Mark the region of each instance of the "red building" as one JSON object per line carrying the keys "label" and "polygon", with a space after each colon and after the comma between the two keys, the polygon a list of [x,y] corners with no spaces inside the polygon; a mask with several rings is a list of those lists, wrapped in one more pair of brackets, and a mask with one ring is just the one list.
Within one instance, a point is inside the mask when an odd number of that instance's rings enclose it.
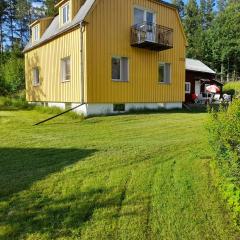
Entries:
{"label": "red building", "polygon": [[206,87],[210,85],[216,85],[222,89],[223,84],[216,80],[215,81],[216,74],[213,70],[203,63],[201,61],[187,58],[186,61],[186,72],[185,93],[185,101],[186,103],[190,103],[194,102],[194,96],[198,96],[199,98],[203,98],[207,97]]}

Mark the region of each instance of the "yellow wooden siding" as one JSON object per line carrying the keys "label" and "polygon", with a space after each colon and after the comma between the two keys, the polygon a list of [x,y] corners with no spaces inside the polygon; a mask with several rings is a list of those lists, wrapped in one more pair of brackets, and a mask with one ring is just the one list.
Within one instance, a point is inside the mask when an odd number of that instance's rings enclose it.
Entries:
{"label": "yellow wooden siding", "polygon": [[[81,96],[81,78],[80,47],[80,29],[77,29],[69,33],[65,34],[58,38],[42,46],[30,51],[25,54],[26,85],[26,93],[28,101],[38,101],[61,102],[80,102]],[[71,57],[71,78],[70,82],[61,82],[61,59],[69,56]],[[32,69],[35,67],[39,67],[40,71],[40,86],[34,87],[32,83],[33,78]]]}
{"label": "yellow wooden siding", "polygon": [[80,8],[84,3],[86,0],[72,0],[72,14],[74,18],[75,16],[78,12]]}
{"label": "yellow wooden siding", "polygon": [[[87,101],[90,103],[106,103],[137,102],[180,102],[184,101],[185,93],[185,46],[186,44],[176,10],[150,0],[130,0],[126,1],[120,0],[98,0],[96,5],[86,19],[88,23],[86,28],[87,34]],[[130,28],[133,23],[133,5],[141,6],[156,12],[157,16],[157,24],[172,28],[174,29],[174,48],[169,50],[158,52],[142,49],[134,48],[130,46]],[[113,82],[111,78],[111,56],[121,56],[129,58],[129,82]],[[164,62],[171,63],[172,75],[171,84],[158,84],[158,62]]]}
{"label": "yellow wooden siding", "polygon": [[48,27],[52,21],[54,17],[47,17],[49,18],[45,18],[41,20],[40,21],[40,37],[41,37]]}

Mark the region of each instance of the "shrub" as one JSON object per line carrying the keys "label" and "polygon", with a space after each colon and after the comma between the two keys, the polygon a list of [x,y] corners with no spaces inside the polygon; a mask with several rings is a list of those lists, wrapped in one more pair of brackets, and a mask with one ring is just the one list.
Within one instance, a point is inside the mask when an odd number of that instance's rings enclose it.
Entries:
{"label": "shrub", "polygon": [[223,90],[224,93],[229,94],[233,96],[239,96],[240,94],[240,81],[236,81],[238,82],[230,82],[224,85]]}
{"label": "shrub", "polygon": [[236,99],[228,108],[221,107],[219,111],[212,110],[210,113],[210,118],[208,123],[209,137],[210,143],[216,154],[216,162],[215,166],[219,174],[219,179],[220,179],[218,184],[223,194],[223,197],[227,200],[228,204],[232,211],[235,222],[240,226],[240,100]]}

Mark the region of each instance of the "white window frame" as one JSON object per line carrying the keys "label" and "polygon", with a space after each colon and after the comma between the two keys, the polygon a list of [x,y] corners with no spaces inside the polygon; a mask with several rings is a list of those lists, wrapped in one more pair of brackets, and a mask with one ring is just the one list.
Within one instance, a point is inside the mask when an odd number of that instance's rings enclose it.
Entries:
{"label": "white window frame", "polygon": [[[191,82],[185,82],[185,92],[186,94],[190,94],[191,92]],[[189,87],[186,87],[187,86]],[[190,90],[187,90],[188,89]]]}
{"label": "white window frame", "polygon": [[[39,66],[38,68],[37,66],[32,69],[33,78],[32,83],[34,87],[41,85],[40,84],[40,73]],[[38,76],[37,74],[38,72]]]}
{"label": "white window frame", "polygon": [[[129,59],[128,57],[112,56],[111,61],[111,71],[112,69],[112,60],[113,58],[121,60],[120,61],[120,79],[113,79],[111,75],[112,81],[117,82],[129,82]],[[122,63],[122,59],[125,58],[127,59],[127,77],[126,81],[124,78],[123,80],[122,73],[123,68]]]}
{"label": "white window frame", "polygon": [[[68,2],[64,4],[61,8],[61,21],[62,25],[64,25],[70,22],[70,3],[68,0]],[[68,13],[66,17],[66,21],[64,23],[64,10],[67,9],[68,9]]]}
{"label": "white window frame", "polygon": [[39,24],[35,25],[32,29],[32,36],[33,42],[35,42],[39,41],[40,37],[40,25]]}
{"label": "white window frame", "polygon": [[135,21],[135,12],[134,10],[137,9],[144,11],[144,20],[142,21],[147,22],[147,12],[152,13],[153,15],[153,23],[156,24],[156,12],[152,10],[141,6],[135,5],[133,6],[133,22],[134,26],[136,24]]}
{"label": "white window frame", "polygon": [[[161,84],[171,84],[172,80],[172,64],[168,62],[158,62],[158,66],[157,70],[158,76],[158,83]],[[164,80],[163,82],[159,81],[159,67],[160,65],[164,65],[164,77],[163,81]],[[169,70],[170,68],[169,76],[169,80],[167,83],[166,78],[166,64],[169,64]]]}
{"label": "white window frame", "polygon": [[[71,57],[69,56],[67,57],[65,57],[61,59],[61,81],[62,83],[66,82],[70,82],[71,80],[71,71],[72,73],[71,68]],[[66,61],[69,60],[70,64],[70,78],[68,79],[66,79]]]}

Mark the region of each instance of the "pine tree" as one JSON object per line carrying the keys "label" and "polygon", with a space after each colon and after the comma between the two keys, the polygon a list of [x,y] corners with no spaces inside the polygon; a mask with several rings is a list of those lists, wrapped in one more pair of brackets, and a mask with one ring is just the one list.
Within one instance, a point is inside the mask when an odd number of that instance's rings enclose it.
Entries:
{"label": "pine tree", "polygon": [[45,0],[44,3],[44,4],[46,8],[45,15],[48,16],[52,16],[56,15],[57,11],[56,7],[55,9],[55,4],[59,1],[55,0]]}
{"label": "pine tree", "polygon": [[182,0],[172,0],[172,4],[176,5],[178,9],[180,17],[182,18],[180,19],[183,19],[185,15],[185,11],[184,7],[185,9],[184,1]]}
{"label": "pine tree", "polygon": [[227,0],[217,0],[217,7],[219,12],[223,12],[225,9],[227,4]]}

